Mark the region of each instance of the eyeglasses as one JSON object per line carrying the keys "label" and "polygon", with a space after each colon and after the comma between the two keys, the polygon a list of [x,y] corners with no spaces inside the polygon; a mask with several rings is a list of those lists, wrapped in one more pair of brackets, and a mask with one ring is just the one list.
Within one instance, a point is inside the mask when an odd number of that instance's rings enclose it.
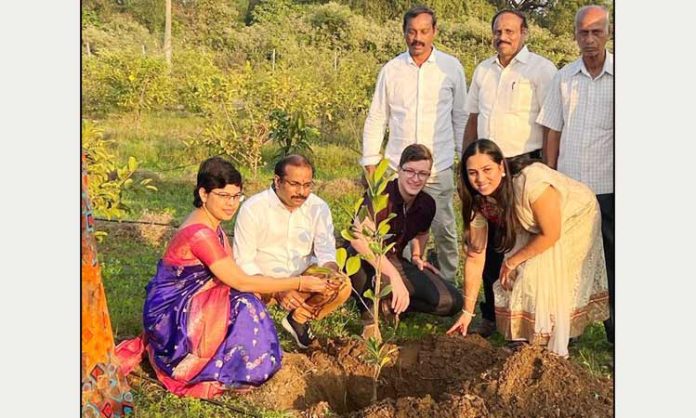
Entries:
{"label": "eyeglasses", "polygon": [[211,191],[210,193],[220,197],[224,200],[228,200],[233,203],[235,201],[243,202],[241,201],[243,201],[245,197],[243,193],[238,193],[233,195],[231,194],[221,192]]}
{"label": "eyeglasses", "polygon": [[301,189],[299,188],[311,190],[315,185],[316,184],[312,181],[303,184],[295,181],[290,181],[282,179],[280,180],[285,183],[291,187],[297,189]]}
{"label": "eyeglasses", "polygon": [[408,168],[401,168],[401,170],[405,173],[406,177],[411,178],[415,176],[420,180],[424,180],[428,179],[431,174],[431,172],[427,171],[416,171],[412,169]]}

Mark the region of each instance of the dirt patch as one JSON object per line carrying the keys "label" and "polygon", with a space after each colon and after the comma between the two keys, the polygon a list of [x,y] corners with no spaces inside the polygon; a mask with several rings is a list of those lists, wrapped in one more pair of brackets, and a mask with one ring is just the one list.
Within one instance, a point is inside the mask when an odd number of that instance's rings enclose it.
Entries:
{"label": "dirt patch", "polygon": [[171,224],[173,217],[170,213],[165,212],[161,213],[153,212],[145,210],[139,220],[141,223],[136,225],[142,239],[150,245],[154,247],[158,247],[164,242],[168,242],[175,231],[175,229]]}
{"label": "dirt patch", "polygon": [[268,408],[294,411],[297,416],[317,418],[335,416],[356,418],[475,417],[493,416],[498,417],[607,417],[613,414],[613,386],[611,381],[594,377],[580,366],[552,354],[540,347],[526,346],[513,353],[507,349],[494,347],[486,340],[477,336],[433,336],[422,340],[400,345],[393,363],[383,369],[378,389],[378,402],[371,404],[372,388],[371,369],[363,363],[364,346],[361,340],[333,341],[314,344],[306,354],[286,353],[282,368],[275,377],[248,397],[251,402]]}

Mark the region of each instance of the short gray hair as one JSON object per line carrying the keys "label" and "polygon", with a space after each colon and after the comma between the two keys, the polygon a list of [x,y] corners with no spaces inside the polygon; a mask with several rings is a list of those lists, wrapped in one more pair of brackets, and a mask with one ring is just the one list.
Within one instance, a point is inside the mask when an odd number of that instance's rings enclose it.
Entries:
{"label": "short gray hair", "polygon": [[605,14],[605,29],[608,34],[610,25],[609,22],[610,18],[608,9],[604,6],[600,5],[587,5],[580,8],[576,13],[574,21],[574,29],[577,30],[580,19],[584,16],[585,13],[591,9],[597,8],[602,10]]}

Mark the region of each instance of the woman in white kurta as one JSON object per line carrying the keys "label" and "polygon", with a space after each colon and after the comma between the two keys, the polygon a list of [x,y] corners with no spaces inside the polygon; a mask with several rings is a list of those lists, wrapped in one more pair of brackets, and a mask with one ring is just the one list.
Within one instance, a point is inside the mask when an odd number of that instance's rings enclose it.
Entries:
{"label": "woman in white kurta", "polygon": [[[468,246],[464,277],[465,302],[462,314],[449,331],[465,334],[473,316],[481,280],[486,245],[495,245],[497,250],[506,253],[499,279],[494,285],[497,330],[509,340],[520,340],[547,346],[549,350],[563,356],[568,356],[568,339],[582,334],[587,323],[608,318],[607,278],[602,245],[599,207],[595,196],[587,186],[533,160],[519,161],[510,167],[495,142],[483,139],[473,143],[464,151],[460,173],[462,183],[460,194]],[[500,232],[494,243],[486,243],[489,222],[500,224]]]}

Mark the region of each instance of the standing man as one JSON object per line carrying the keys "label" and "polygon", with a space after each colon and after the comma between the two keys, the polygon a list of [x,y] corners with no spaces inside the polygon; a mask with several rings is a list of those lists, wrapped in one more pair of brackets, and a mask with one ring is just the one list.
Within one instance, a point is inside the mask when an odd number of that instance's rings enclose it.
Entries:
{"label": "standing man", "polygon": [[604,252],[609,285],[610,317],[604,324],[608,340],[613,343],[614,339],[614,195],[613,174],[614,122],[613,113],[614,95],[613,56],[605,47],[609,37],[609,14],[606,8],[596,5],[581,7],[575,17],[575,39],[581,51],[581,57],[562,68],[554,79],[537,122],[549,128],[544,147],[544,156],[548,165],[567,175],[588,185],[596,194],[601,211]]}
{"label": "standing man", "polygon": [[[240,208],[235,225],[233,249],[235,260],[246,273],[252,275],[257,274],[275,277],[284,277],[301,274],[314,265],[337,271],[334,231],[330,209],[324,201],[312,193],[314,168],[303,155],[289,155],[276,163],[273,184],[270,188],[251,197]],[[343,304],[351,294],[350,280],[332,276],[324,294],[302,292],[295,290],[277,293],[271,297],[290,313],[282,321],[283,328],[290,333],[301,348],[307,348],[313,339],[309,324],[310,320],[321,319]],[[320,276],[310,270],[309,274]]]}
{"label": "standing man", "polygon": [[[466,102],[465,109],[469,114],[464,137],[464,147],[481,138],[493,140],[500,147],[509,163],[530,158],[541,159],[541,150],[546,129],[535,122],[547,92],[557,71],[556,66],[546,58],[529,51],[525,43],[528,33],[527,18],[522,12],[511,10],[502,10],[494,16],[491,22],[493,45],[498,54],[481,62],[475,69]],[[478,333],[486,338],[496,330],[495,320],[493,283],[498,280],[504,253],[496,252],[496,237],[500,230],[493,224],[489,224],[483,280],[485,299],[480,305],[482,320],[473,326],[469,333]]]}
{"label": "standing man", "polygon": [[435,13],[428,7],[416,6],[405,13],[403,20],[403,31],[408,50],[385,64],[379,74],[370,110],[364,126],[361,164],[371,173],[381,158],[381,148],[387,123],[389,128],[389,138],[384,152],[392,171],[397,172],[402,151],[410,144],[422,144],[429,148],[434,158],[432,173],[424,189],[436,202],[436,212],[431,229],[434,237],[439,267],[444,279],[454,282],[459,262],[459,252],[453,204],[454,186],[453,168],[455,152],[460,155],[467,115],[464,106],[466,95],[466,81],[462,65],[457,59],[434,48],[433,41],[437,31]]}

